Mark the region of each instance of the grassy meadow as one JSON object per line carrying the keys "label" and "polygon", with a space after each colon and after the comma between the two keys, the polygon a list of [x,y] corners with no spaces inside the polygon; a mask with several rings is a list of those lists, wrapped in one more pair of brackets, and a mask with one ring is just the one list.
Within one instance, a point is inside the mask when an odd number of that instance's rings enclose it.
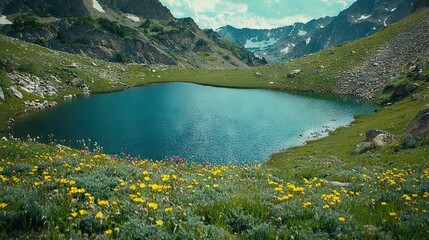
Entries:
{"label": "grassy meadow", "polygon": [[[286,151],[273,154],[264,164],[224,165],[191,162],[178,156],[152,161],[125,155],[113,156],[104,154],[101,147],[89,142],[81,142],[80,149],[73,149],[53,143],[47,145],[32,141],[0,140],[0,239],[429,239],[429,140],[424,140],[411,146],[403,144],[402,137],[408,125],[420,110],[428,106],[429,98],[414,100],[409,96],[400,100],[380,107],[373,115],[358,116],[350,126],[338,129],[327,137]],[[65,89],[59,96],[46,98],[60,102],[64,95],[73,94],[82,95],[82,90],[64,83],[76,77],[84,80],[94,93],[117,91],[130,87],[156,83],[181,81],[218,86],[323,92],[332,92],[338,73],[358,65],[387,40],[420,18],[427,16],[428,11],[423,11],[368,38],[349,43],[335,48],[335,55],[329,54],[332,49],[279,65],[231,70],[194,70],[172,69],[165,66],[125,65],[94,60],[84,56],[57,52],[0,35],[0,58],[13,59],[17,72],[45,79],[55,76],[63,81]],[[386,130],[398,137],[395,145],[384,148],[374,148],[362,154],[354,153],[355,144],[365,141],[365,132],[374,128]],[[5,120],[26,111],[23,103],[6,91],[6,102],[0,102],[0,132],[6,136]],[[429,96],[429,82],[413,81],[420,85],[416,93]],[[10,85],[5,73],[0,69],[0,83],[3,90]],[[303,69],[303,73],[291,79],[285,76],[295,68]],[[384,92],[376,97],[382,102],[393,92]],[[325,70],[317,75],[311,73],[323,64]],[[25,99],[36,100],[37,96],[25,94]],[[77,63],[78,68],[67,68],[71,63]],[[412,81],[404,77],[400,81]],[[394,78],[390,84],[399,81]]]}

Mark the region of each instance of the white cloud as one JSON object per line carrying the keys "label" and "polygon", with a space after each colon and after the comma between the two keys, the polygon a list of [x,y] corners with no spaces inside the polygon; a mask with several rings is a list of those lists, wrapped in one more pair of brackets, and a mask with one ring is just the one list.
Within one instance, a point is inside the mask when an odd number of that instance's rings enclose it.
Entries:
{"label": "white cloud", "polygon": [[[273,28],[292,24],[296,22],[306,22],[312,19],[304,15],[296,15],[283,18],[268,18],[259,16],[253,13],[250,13],[248,5],[243,3],[235,3],[219,0],[206,1],[196,0],[184,0],[183,2],[192,13],[191,17],[195,18],[194,19],[201,28],[210,28],[215,29],[229,24],[241,28]],[[187,17],[183,11],[176,11],[172,7],[173,14],[178,17]],[[172,5],[177,6],[181,3],[177,1],[173,0],[166,0],[165,2]],[[270,2],[279,2],[279,0],[267,0]]]}
{"label": "white cloud", "polygon": [[[304,9],[297,9],[296,3],[300,2],[295,0],[289,5],[279,0],[264,0],[264,4],[271,6],[277,6],[271,9],[271,14],[264,9],[265,13],[255,13],[255,2],[244,2],[246,1],[235,2],[232,0],[210,0],[206,1],[196,0],[162,0],[163,3],[169,7],[175,17],[181,18],[184,17],[192,17],[201,28],[209,28],[216,29],[222,26],[229,25],[240,28],[274,28],[293,24],[297,22],[307,22],[315,18],[321,17],[320,12],[316,13],[312,7],[309,12],[308,6],[314,6],[310,4],[303,4]],[[331,6],[336,9],[341,8],[343,9],[355,0],[313,0],[316,5]],[[249,6],[253,7],[251,11]]]}
{"label": "white cloud", "polygon": [[352,1],[353,3],[353,0],[321,0],[321,1],[329,6],[335,4],[339,4],[343,6],[344,7],[348,6]]}

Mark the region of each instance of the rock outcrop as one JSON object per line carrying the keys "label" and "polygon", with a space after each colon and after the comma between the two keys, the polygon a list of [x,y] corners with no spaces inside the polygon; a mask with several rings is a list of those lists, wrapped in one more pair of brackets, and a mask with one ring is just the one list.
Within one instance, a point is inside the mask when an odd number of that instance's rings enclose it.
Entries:
{"label": "rock outcrop", "polygon": [[[169,10],[158,0],[98,0],[102,11],[92,5],[92,1],[82,0],[24,0],[20,1],[6,0],[0,0],[0,13],[11,17],[13,24],[0,26],[0,33],[57,50],[77,54],[85,54],[91,57],[121,63],[133,62],[147,64],[160,64],[193,68],[232,68],[259,65],[264,63],[242,47],[224,41],[218,34],[201,30],[191,18],[181,19],[175,19]],[[197,52],[206,52],[212,54],[210,58],[205,57]]]}
{"label": "rock outcrop", "polygon": [[[334,90],[335,93],[347,95],[353,95],[363,99],[371,99],[376,92],[382,91],[386,83],[390,80],[403,75],[403,69],[412,61],[420,59],[429,59],[429,40],[429,18],[424,18],[418,22],[388,41],[373,54],[362,64],[346,72],[339,73],[338,78],[339,80]],[[378,63],[377,67],[372,63]]]}
{"label": "rock outcrop", "polygon": [[412,141],[419,141],[425,139],[429,137],[429,108],[426,108],[418,113],[416,117],[412,120],[407,129],[404,135],[404,139],[405,143],[408,143]]}
{"label": "rock outcrop", "polygon": [[135,15],[144,19],[169,20],[173,20],[174,18],[169,9],[163,6],[159,0],[119,0],[121,1],[115,0],[98,0],[101,5],[106,6],[112,10],[119,11],[125,13],[130,13]]}

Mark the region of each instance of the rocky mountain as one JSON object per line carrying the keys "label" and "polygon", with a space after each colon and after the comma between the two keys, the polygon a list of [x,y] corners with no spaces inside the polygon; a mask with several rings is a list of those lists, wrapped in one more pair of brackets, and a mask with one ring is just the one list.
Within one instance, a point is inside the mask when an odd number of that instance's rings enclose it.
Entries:
{"label": "rocky mountain", "polygon": [[333,18],[329,17],[323,17],[325,18],[315,19],[305,24],[303,23],[295,23],[294,25],[271,29],[252,29],[248,28],[238,29],[229,25],[218,29],[217,31],[221,37],[232,42],[242,45],[247,49],[255,53],[257,56],[265,58],[268,62],[277,62],[282,59],[295,47],[295,45],[303,41],[309,41],[311,36],[314,32],[327,26],[331,22]]}
{"label": "rocky mountain", "polygon": [[170,11],[157,0],[0,0],[0,33],[57,50],[78,54],[85,54],[91,57],[118,62],[134,62],[148,64],[162,64],[190,68],[232,68],[259,65],[263,63],[259,58],[239,45],[230,43],[222,39],[215,33],[208,31],[201,30],[191,18],[181,19],[174,18]]}
{"label": "rocky mountain", "polygon": [[326,28],[316,31],[309,42],[301,42],[292,50],[288,58],[294,58],[319,51],[329,47],[338,45],[348,41],[354,40],[371,35],[388,25],[396,22],[409,15],[413,12],[413,6],[417,0],[358,0],[347,9],[341,12]]}
{"label": "rocky mountain", "polygon": [[[411,14],[415,8],[417,0],[358,0],[347,9],[343,11],[337,16],[333,18],[328,17],[310,21],[306,24],[298,23],[291,26],[269,30],[237,29],[230,26],[223,27],[218,30],[219,34],[227,40],[241,44],[259,56],[264,56],[268,62],[282,62],[292,58],[296,58],[347,42],[371,35],[388,25],[393,23]],[[419,0],[420,4],[424,6],[426,0]]]}

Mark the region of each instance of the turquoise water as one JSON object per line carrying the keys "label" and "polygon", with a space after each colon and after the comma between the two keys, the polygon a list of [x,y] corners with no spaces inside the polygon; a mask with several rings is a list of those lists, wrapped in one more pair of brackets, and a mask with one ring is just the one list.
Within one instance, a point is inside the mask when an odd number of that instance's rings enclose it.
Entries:
{"label": "turquoise water", "polygon": [[56,108],[31,114],[18,120],[13,130],[15,135],[23,137],[29,135],[33,137],[39,136],[45,141],[49,140],[48,135],[53,134],[57,140],[67,140],[63,142],[76,148],[77,140],[88,139],[103,147],[105,153],[114,154],[126,153],[148,159],[162,159],[166,156],[178,156],[197,161],[220,162],[262,162],[275,152],[290,147],[302,144],[327,128],[331,129],[351,123],[354,115],[373,112],[374,105],[334,97],[296,94],[264,90],[219,88],[185,83],[171,83],[131,89],[117,93],[97,95],[86,98],[80,98],[62,104]]}

